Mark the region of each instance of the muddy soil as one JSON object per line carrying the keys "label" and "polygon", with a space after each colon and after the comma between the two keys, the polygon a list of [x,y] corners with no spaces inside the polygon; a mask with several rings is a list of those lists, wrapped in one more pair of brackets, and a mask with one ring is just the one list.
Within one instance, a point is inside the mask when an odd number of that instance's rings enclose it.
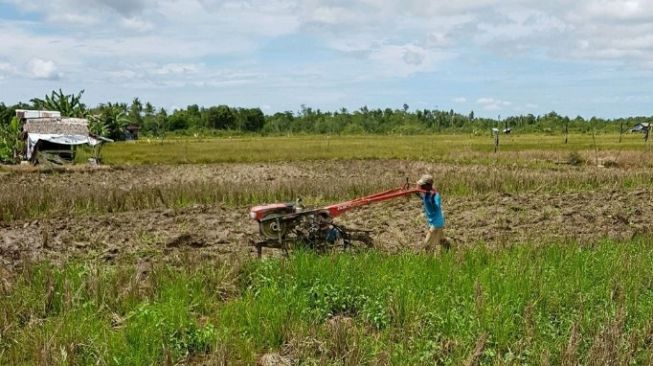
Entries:
{"label": "muddy soil", "polygon": [[[255,256],[255,249],[249,245],[249,240],[256,237],[257,225],[247,218],[248,207],[230,208],[220,205],[198,205],[181,209],[154,209],[81,217],[61,217],[0,224],[0,266],[10,270],[18,268],[26,261],[48,260],[62,262],[75,258],[110,262],[125,259],[144,259],[162,255],[166,258],[173,258],[192,253],[206,259]],[[499,246],[531,241],[568,240],[590,242],[604,238],[627,239],[639,234],[653,234],[653,205],[651,201],[653,190],[642,189],[630,191],[603,191],[555,194],[545,194],[534,192],[511,195],[497,193],[454,198],[444,197],[443,203],[447,224],[446,233],[457,246],[472,246],[482,242]],[[372,205],[348,213],[335,220],[347,227],[372,230],[375,247],[379,250],[390,252],[420,250],[426,227],[419,200],[413,197]],[[265,255],[279,255],[279,250],[265,250]]]}

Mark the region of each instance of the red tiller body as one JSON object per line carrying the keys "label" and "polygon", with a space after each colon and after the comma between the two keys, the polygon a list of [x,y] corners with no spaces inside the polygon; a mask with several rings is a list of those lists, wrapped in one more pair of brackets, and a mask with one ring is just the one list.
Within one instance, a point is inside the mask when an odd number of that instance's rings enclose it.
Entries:
{"label": "red tiller body", "polygon": [[373,243],[368,231],[362,230],[350,230],[334,223],[332,219],[341,215],[350,210],[373,203],[385,201],[400,197],[428,191],[416,186],[406,184],[399,188],[373,194],[348,201],[312,209],[306,209],[299,203],[277,203],[255,206],[249,211],[250,218],[258,222],[259,232],[263,240],[253,242],[260,258],[263,247],[281,248],[286,252],[292,243],[302,242],[313,248],[317,248],[341,243],[345,249],[350,247],[354,241],[365,244],[369,248]]}

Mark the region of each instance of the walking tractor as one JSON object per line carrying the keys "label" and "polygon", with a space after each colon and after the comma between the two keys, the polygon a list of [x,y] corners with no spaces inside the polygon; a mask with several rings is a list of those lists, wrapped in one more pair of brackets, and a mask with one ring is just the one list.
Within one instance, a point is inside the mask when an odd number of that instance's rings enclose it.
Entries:
{"label": "walking tractor", "polygon": [[294,203],[279,203],[256,206],[251,209],[249,214],[251,219],[257,221],[261,240],[252,242],[260,258],[263,247],[283,249],[286,254],[290,245],[296,243],[302,243],[312,248],[320,250],[341,245],[346,249],[352,246],[352,242],[361,242],[368,247],[372,247],[372,241],[369,235],[370,231],[347,229],[334,223],[333,219],[350,210],[373,203],[385,201],[425,191],[418,187],[412,187],[407,183],[402,187],[319,208],[307,209],[298,201]]}

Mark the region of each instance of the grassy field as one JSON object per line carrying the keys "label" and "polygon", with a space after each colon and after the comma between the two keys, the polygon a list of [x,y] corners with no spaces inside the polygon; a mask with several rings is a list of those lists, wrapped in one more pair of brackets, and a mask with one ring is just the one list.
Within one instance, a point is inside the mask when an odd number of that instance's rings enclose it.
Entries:
{"label": "grassy field", "polygon": [[[158,142],[142,140],[137,142],[108,144],[104,149],[104,161],[117,169],[106,173],[113,177],[133,176],[133,181],[117,184],[110,179],[90,181],[84,185],[74,183],[64,184],[71,175],[102,174],[80,170],[69,173],[50,170],[51,179],[38,174],[44,184],[26,184],[26,180],[0,176],[6,189],[0,192],[0,221],[47,217],[53,215],[88,214],[159,208],[174,208],[200,204],[223,204],[234,206],[293,199],[298,196],[314,204],[349,198],[396,186],[406,177],[413,178],[418,169],[427,169],[438,175],[442,191],[449,196],[463,196],[496,192],[513,193],[535,191],[559,193],[609,188],[614,190],[648,188],[653,184],[653,154],[638,135],[626,135],[620,144],[618,135],[571,135],[568,144],[563,144],[560,136],[526,135],[504,136],[498,153],[494,154],[491,138],[465,135],[431,136],[329,136],[177,140]],[[160,178],[134,173],[143,170],[140,166],[149,164],[176,165],[212,165],[202,169],[214,172],[211,176],[180,171],[175,180],[165,176],[176,172],[160,171]],[[304,177],[289,177],[282,164],[294,162],[313,166]],[[254,171],[258,163],[279,163],[277,171],[266,171],[264,178],[253,173],[243,180],[243,173],[231,167],[241,167],[243,171]],[[380,161],[363,167],[367,174],[360,175],[360,167],[351,162],[363,159]],[[346,179],[338,179],[326,185],[318,183],[350,172]],[[430,164],[419,167],[414,162]],[[21,176],[30,176],[19,170]]]}
{"label": "grassy field", "polygon": [[[500,193],[511,194],[534,192],[559,194],[598,190],[630,191],[653,188],[653,160],[639,160],[638,155],[623,153],[618,159],[610,160],[615,166],[601,168],[586,160],[575,165],[555,163],[556,155],[549,155],[549,163],[543,160],[538,166],[511,164],[490,165],[478,161],[473,164],[435,163],[396,161],[325,161],[258,165],[234,163],[205,166],[159,167],[148,169],[138,166],[98,171],[62,172],[19,174],[4,177],[3,186],[7,189],[0,191],[0,221],[9,221],[57,216],[84,215],[161,208],[178,208],[199,205],[221,204],[231,207],[258,204],[262,202],[289,201],[301,196],[307,204],[320,204],[347,199],[398,186],[404,183],[406,178],[414,179],[425,170],[437,175],[437,185],[447,197],[465,197]],[[583,155],[578,155],[577,159],[588,159]]]}
{"label": "grassy field", "polygon": [[[490,136],[442,135],[433,136],[328,136],[174,140],[108,144],[103,151],[108,168],[7,168],[0,179],[0,364],[117,365],[191,364],[250,365],[272,353],[296,365],[563,365],[653,364],[653,228],[643,217],[650,213],[650,195],[653,190],[653,154],[640,135],[626,135],[620,144],[618,135],[571,135],[567,145],[560,136],[527,135],[501,136],[500,151],[495,154]],[[322,254],[297,251],[288,258],[253,259],[241,248],[251,224],[246,217],[247,205],[304,198],[307,205],[333,202],[397,186],[407,177],[413,180],[425,171],[433,174],[447,202],[448,234],[468,240],[438,258],[415,251],[413,244],[423,238],[418,202],[403,202],[351,218],[384,233],[377,240],[400,241],[376,243],[376,250],[358,253]],[[545,233],[568,239],[543,239]]]}
{"label": "grassy field", "polygon": [[650,364],[653,360],[653,274],[649,271],[653,258],[653,238],[643,237],[627,242],[604,242],[589,246],[572,243],[527,244],[501,250],[490,250],[480,244],[475,248],[450,252],[438,258],[408,253],[392,256],[371,252],[354,255],[317,255],[299,252],[286,260],[227,263],[206,263],[190,256],[173,265],[163,263],[110,266],[92,262],[68,264],[62,267],[36,263],[25,268],[14,285],[2,287],[0,357],[1,364],[98,364],[133,365],[186,363],[191,364],[253,364],[258,356],[266,352],[281,352],[296,364],[391,365],[523,364]]}
{"label": "grassy field", "polygon": [[[492,136],[450,135],[422,135],[420,136],[328,136],[231,138],[209,139],[200,138],[163,141],[146,139],[135,142],[107,144],[103,150],[104,162],[108,164],[175,164],[237,162],[286,161],[344,159],[399,159],[464,163],[466,161],[495,160],[498,155],[487,155],[495,150]],[[626,134],[620,144],[618,134],[605,134],[594,136],[586,134],[578,134],[569,136],[569,143],[565,145],[563,136],[533,135],[515,135],[501,136],[499,149],[503,153],[538,151],[550,152],[555,151],[568,153],[574,151],[650,151],[650,145],[645,145],[640,134]],[[498,154],[505,159],[515,154]]]}

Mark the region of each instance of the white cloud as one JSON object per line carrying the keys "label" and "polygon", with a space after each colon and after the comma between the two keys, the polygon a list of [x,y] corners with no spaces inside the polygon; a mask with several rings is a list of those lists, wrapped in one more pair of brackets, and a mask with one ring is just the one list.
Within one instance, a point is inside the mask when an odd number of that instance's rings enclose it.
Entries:
{"label": "white cloud", "polygon": [[557,17],[534,11],[512,11],[504,14],[504,17],[495,23],[481,23],[477,26],[479,31],[476,36],[476,40],[482,43],[501,42],[512,42],[517,40],[539,38],[555,38],[561,33],[566,31],[570,26]]}
{"label": "white cloud", "polygon": [[143,32],[151,30],[155,28],[154,24],[145,20],[133,17],[124,18],[120,19],[120,23],[123,28],[139,32]]}
{"label": "white cloud", "polygon": [[[543,65],[575,64],[577,70],[584,66],[600,69],[606,84],[619,78],[617,73],[605,73],[607,66],[638,75],[653,72],[653,0],[583,0],[573,1],[499,0],[356,0],[0,0],[17,11],[18,19],[0,22],[0,72],[10,82],[27,77],[43,79],[62,78],[85,88],[85,84],[112,85],[119,90],[123,87],[160,89],[173,87],[220,88],[236,85],[251,87],[234,88],[234,98],[266,93],[283,100],[319,100],[319,96],[335,102],[345,101],[348,95],[364,95],[358,84],[374,81],[381,83],[414,76],[442,78],[444,83],[459,79],[468,80],[467,87],[485,78],[501,83],[523,84],[541,77]],[[520,98],[489,87],[481,92],[487,95],[501,95],[515,104],[494,98],[464,99],[466,89],[458,89],[428,98],[476,104],[487,111],[512,108],[525,102]],[[280,98],[276,88],[305,90],[313,95]],[[527,97],[543,105],[553,105],[536,95]],[[395,99],[399,91],[391,90],[387,99]],[[274,105],[271,101],[261,97],[262,104]],[[534,59],[538,66],[527,66]],[[564,71],[565,76],[578,72]],[[339,90],[344,85],[352,90]]]}
{"label": "white cloud", "polygon": [[327,24],[332,25],[339,24],[352,23],[357,21],[356,14],[348,9],[340,6],[320,6],[312,11],[309,15],[309,21]]}
{"label": "white cloud", "polygon": [[100,17],[90,14],[85,14],[70,12],[53,12],[45,15],[46,20],[50,23],[55,24],[65,24],[69,28],[87,29],[91,27],[100,25],[102,21]]}
{"label": "white cloud", "polygon": [[0,80],[4,80],[8,74],[15,72],[11,64],[2,62],[0,62]]}
{"label": "white cloud", "polygon": [[129,16],[142,11],[147,6],[154,2],[146,0],[6,0],[16,5],[19,9],[32,12],[43,12],[47,14],[56,16],[73,13],[78,15],[87,14],[87,16],[96,13],[110,11],[115,12],[124,16]]}
{"label": "white cloud", "polygon": [[484,110],[491,111],[496,111],[501,110],[506,107],[508,107],[512,104],[511,102],[498,99],[489,97],[484,97],[477,99],[476,103],[480,105]]}
{"label": "white cloud", "polygon": [[77,2],[86,3],[96,4],[103,5],[116,11],[121,14],[126,15],[130,15],[141,11],[145,8],[147,1],[141,0],[90,0],[92,1],[84,0],[76,0]]}
{"label": "white cloud", "polygon": [[15,68],[9,63],[4,62],[0,62],[0,72],[11,73],[15,72]]}
{"label": "white cloud", "polygon": [[172,63],[174,64],[166,64],[156,68],[151,72],[154,74],[160,75],[179,74],[194,74],[199,70],[200,66],[195,64],[178,64]]}
{"label": "white cloud", "polygon": [[616,19],[628,21],[648,19],[653,11],[653,7],[650,1],[644,0],[601,0],[599,1],[587,1],[581,2],[582,6],[580,12],[591,18],[599,18],[611,20]]}
{"label": "white cloud", "polygon": [[351,2],[336,0],[186,0],[5,0],[22,10],[43,14],[44,18],[55,27],[78,27],[88,30],[84,37],[95,38],[112,30],[117,23],[125,31],[124,36],[130,38],[129,32],[146,32],[154,29],[161,30],[158,40],[160,45],[171,39],[187,39],[212,44],[218,39],[227,38],[231,44],[246,43],[249,49],[263,43],[268,38],[301,32],[305,35],[314,36],[336,50],[351,51],[366,51],[378,44],[418,44],[427,48],[448,47],[447,51],[454,54],[453,49],[472,40],[486,46],[497,45],[499,49],[510,47],[522,50],[530,50],[542,47],[558,57],[566,57],[604,59],[636,58],[643,62],[653,59],[653,52],[645,36],[653,32],[653,2],[642,0],[581,0],[574,2],[545,2],[533,0],[471,0],[449,1],[417,0],[362,0]]}
{"label": "white cloud", "polygon": [[62,75],[58,70],[56,64],[51,60],[45,60],[38,58],[32,58],[27,65],[27,71],[30,77],[37,79],[41,79],[54,80],[60,79]]}
{"label": "white cloud", "polygon": [[390,76],[403,77],[412,75],[416,73],[433,71],[438,62],[446,58],[446,54],[437,50],[428,49],[414,44],[405,44],[403,45],[385,45],[373,50],[370,55],[370,59],[378,63],[381,67],[383,73]]}

